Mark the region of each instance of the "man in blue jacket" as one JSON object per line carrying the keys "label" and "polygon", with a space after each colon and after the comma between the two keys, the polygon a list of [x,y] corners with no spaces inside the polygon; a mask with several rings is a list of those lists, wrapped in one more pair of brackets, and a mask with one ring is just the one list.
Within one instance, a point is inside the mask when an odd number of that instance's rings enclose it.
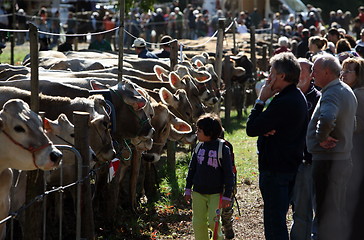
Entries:
{"label": "man in blue jacket", "polygon": [[149,51],[148,50],[146,47],[146,43],[144,39],[142,38],[136,38],[132,46],[133,47],[135,48],[135,52],[138,54],[138,58],[149,58],[158,59],[158,57],[153,53]]}
{"label": "man in blue jacket", "polygon": [[[286,222],[286,216],[289,207],[298,166],[302,162],[308,118],[307,103],[303,94],[296,86],[299,80],[300,72],[300,66],[297,60],[292,53],[280,53],[271,58],[270,62],[272,67],[267,81],[262,89],[254,107],[251,112],[247,122],[246,131],[248,136],[258,136],[257,146],[258,150],[259,176],[259,185],[264,203],[264,224],[265,236],[267,240],[289,240]],[[274,95],[276,95],[265,110],[264,111],[265,102]]]}

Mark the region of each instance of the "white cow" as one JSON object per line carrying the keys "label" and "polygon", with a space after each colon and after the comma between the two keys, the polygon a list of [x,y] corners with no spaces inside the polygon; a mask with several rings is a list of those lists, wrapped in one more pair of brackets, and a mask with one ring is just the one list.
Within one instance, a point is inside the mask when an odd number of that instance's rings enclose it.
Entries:
{"label": "white cow", "polygon": [[[21,100],[17,99],[6,101],[3,108],[0,112],[0,163],[0,219],[4,219],[8,214],[10,206],[9,192],[12,182],[12,172],[10,168],[21,170],[33,170],[38,169],[45,170],[49,170],[57,167],[62,157],[62,153],[56,149],[43,130],[41,118],[29,108],[28,104]],[[0,226],[0,237],[2,240],[5,236],[5,223]]]}

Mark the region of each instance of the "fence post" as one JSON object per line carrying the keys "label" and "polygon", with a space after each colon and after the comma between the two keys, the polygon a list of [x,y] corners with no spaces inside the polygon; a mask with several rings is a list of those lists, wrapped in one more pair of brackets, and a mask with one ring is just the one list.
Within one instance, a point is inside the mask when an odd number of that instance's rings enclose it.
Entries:
{"label": "fence post", "polygon": [[[221,85],[222,65],[223,45],[224,36],[225,24],[225,18],[219,18],[218,23],[218,30],[216,48],[216,55],[215,66],[215,71],[218,77],[217,87],[219,90]],[[220,114],[220,101],[218,101],[218,102],[215,106],[214,112],[215,111],[219,116]]]}
{"label": "fence post", "polygon": [[[167,143],[167,170],[169,179],[172,189],[172,193],[175,197],[177,192],[178,194],[178,185],[176,188],[175,183],[177,182],[176,171],[176,143],[177,142],[168,140]],[[171,43],[170,66],[170,70],[172,71],[177,63],[178,55],[178,41],[176,40],[172,42]]]}
{"label": "fence post", "polygon": [[233,51],[232,51],[235,56],[238,52],[236,44],[236,23],[234,18],[232,27],[233,33]]}
{"label": "fence post", "polygon": [[[32,24],[30,24],[29,34],[30,40],[30,47],[31,69],[31,109],[38,114],[39,110],[39,95],[38,84],[39,86],[38,77],[38,29]],[[24,227],[24,240],[38,239],[42,239],[42,206],[41,202],[35,202],[25,213],[25,218],[27,223]],[[44,189],[43,174],[38,173],[41,170],[36,170],[32,171],[28,171],[27,176],[26,203],[32,200],[37,196],[42,193]]]}
{"label": "fence post", "polygon": [[[225,126],[229,126],[230,124],[231,119],[230,118],[230,114],[232,103],[232,97],[231,78],[231,71],[224,71],[225,90],[225,108]],[[231,67],[230,56],[226,55],[224,61],[224,69],[231,69]]]}
{"label": "fence post", "polygon": [[[11,32],[11,61],[10,61],[12,66],[13,64],[14,66],[14,55],[15,39],[15,34],[16,36],[15,32]],[[14,1],[16,0],[12,1],[12,29],[16,29],[16,14],[15,16],[16,1]]]}
{"label": "fence post", "polygon": [[251,59],[253,67],[252,72],[254,78],[256,79],[256,68],[257,64],[256,53],[256,47],[255,30],[255,26],[251,26],[250,31],[250,35],[251,53]]}
{"label": "fence post", "polygon": [[267,45],[263,45],[262,52],[262,69],[260,70],[265,71],[269,70],[268,69],[267,63],[268,65],[267,58],[267,51],[268,47]]}
{"label": "fence post", "polygon": [[269,53],[269,57],[272,57],[273,53],[273,26],[274,18],[273,14],[270,14],[271,18],[271,27],[270,38]]}
{"label": "fence post", "polygon": [[[82,162],[83,168],[82,179],[86,179],[82,183],[82,193],[81,200],[82,198],[81,213],[82,222],[81,229],[81,238],[84,238],[90,240],[94,239],[94,222],[91,195],[90,178],[85,178],[89,173],[89,164],[90,160],[89,147],[89,131],[88,133],[89,117],[90,119],[89,113],[83,112],[73,111],[74,118],[75,130],[75,145],[82,157]],[[77,169],[75,169],[76,173],[77,175]]]}
{"label": "fence post", "polygon": [[124,32],[125,24],[124,26],[125,12],[125,0],[119,0],[120,11],[119,12],[120,17],[119,36],[119,41],[118,46],[119,50],[118,69],[118,82],[122,81],[122,76],[123,76],[122,72],[123,68],[123,59],[124,41]]}
{"label": "fence post", "polygon": [[178,41],[176,40],[170,43],[171,47],[170,58],[170,71],[173,71],[174,67],[177,65],[178,61]]}
{"label": "fence post", "polygon": [[38,113],[39,111],[39,70],[38,65],[39,67],[38,60],[39,56],[38,43],[38,30],[36,26],[32,24],[30,24],[29,29],[30,45],[30,49],[31,71],[31,108],[34,112]]}

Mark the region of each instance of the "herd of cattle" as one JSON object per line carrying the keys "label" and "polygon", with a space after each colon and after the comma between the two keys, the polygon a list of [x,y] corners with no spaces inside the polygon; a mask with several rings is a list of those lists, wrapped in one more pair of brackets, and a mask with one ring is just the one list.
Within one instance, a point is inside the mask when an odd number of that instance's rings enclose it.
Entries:
{"label": "herd of cattle", "polygon": [[[109,169],[105,168],[98,172],[95,195],[93,201],[95,219],[100,218],[112,220],[118,204],[126,202],[135,210],[140,189],[146,188],[145,172],[151,169],[154,163],[158,162],[168,139],[186,144],[193,144],[196,140],[194,123],[200,115],[213,109],[220,101],[225,89],[218,87],[218,77],[214,69],[214,58],[206,54],[197,55],[176,65],[174,69],[170,69],[169,61],[149,59],[138,59],[132,56],[125,56],[123,63],[123,78],[118,82],[118,55],[98,52],[70,52],[66,54],[51,51],[39,52],[39,89],[40,111],[45,112],[44,120],[29,109],[31,82],[30,58],[26,57],[22,66],[0,65],[0,102],[2,109],[0,113],[1,140],[0,149],[1,162],[0,185],[0,220],[8,216],[9,210],[14,211],[25,203],[26,173],[18,170],[49,170],[57,168],[62,157],[63,173],[63,183],[68,184],[77,181],[74,169],[76,165],[74,157],[60,152],[53,144],[74,144],[73,111],[81,111],[90,113],[89,126],[90,148],[95,160],[93,167],[117,158],[121,159],[120,166],[112,180],[108,177]],[[238,55],[233,57],[231,69],[222,69],[224,77],[224,71],[230,71],[233,83],[243,85],[252,78],[251,64],[247,57]],[[59,186],[60,171],[55,169],[45,178],[49,186]],[[5,237],[4,223],[0,227],[1,240]],[[11,201],[9,193],[11,186],[15,186]],[[147,188],[145,193],[151,192]]]}

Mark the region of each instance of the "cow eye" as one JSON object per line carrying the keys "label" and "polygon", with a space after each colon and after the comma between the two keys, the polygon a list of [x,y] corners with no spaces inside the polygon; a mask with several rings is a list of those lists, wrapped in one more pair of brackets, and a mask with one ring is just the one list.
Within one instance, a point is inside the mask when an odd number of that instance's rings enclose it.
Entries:
{"label": "cow eye", "polygon": [[21,132],[25,132],[25,129],[22,127],[18,125],[19,126],[15,126],[14,129],[15,131],[20,133]]}
{"label": "cow eye", "polygon": [[75,136],[74,133],[70,134],[71,139],[72,138],[76,137]]}
{"label": "cow eye", "polygon": [[188,112],[186,112],[186,115],[189,117],[191,114]]}

